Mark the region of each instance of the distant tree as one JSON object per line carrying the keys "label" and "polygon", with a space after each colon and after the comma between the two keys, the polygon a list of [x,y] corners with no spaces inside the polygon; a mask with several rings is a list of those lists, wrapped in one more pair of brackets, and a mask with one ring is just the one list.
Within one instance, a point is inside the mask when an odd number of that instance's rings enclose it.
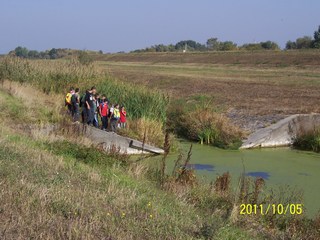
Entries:
{"label": "distant tree", "polygon": [[206,49],[206,46],[202,44],[192,40],[184,40],[179,42],[175,45],[175,49],[179,51],[180,50],[184,50],[186,46],[187,48],[187,50],[194,51],[194,50],[198,51],[202,51]]}
{"label": "distant tree", "polygon": [[206,45],[208,49],[208,50],[212,50],[216,51],[219,50],[220,46],[220,41],[219,43],[218,38],[209,38],[206,43]]}
{"label": "distant tree", "polygon": [[99,54],[103,54],[103,51],[101,50],[99,50]]}
{"label": "distant tree", "polygon": [[168,51],[168,47],[162,44],[158,44],[160,45],[156,45],[152,48],[154,48],[156,52],[167,52]]}
{"label": "distant tree", "polygon": [[297,47],[296,42],[293,42],[289,40],[288,42],[287,40],[286,47],[284,47],[288,50],[293,49],[297,49]]}
{"label": "distant tree", "polygon": [[29,49],[28,51],[28,49],[24,47],[18,46],[14,51],[16,56],[24,58],[27,58],[28,56]]}
{"label": "distant tree", "polygon": [[50,57],[50,59],[54,59],[58,58],[58,53],[57,49],[53,48],[48,52],[48,54]]}
{"label": "distant tree", "polygon": [[229,51],[236,50],[237,48],[237,44],[236,44],[231,41],[224,41],[226,42],[221,42],[219,45],[219,50],[224,51]]}
{"label": "distant tree", "polygon": [[307,49],[312,47],[313,43],[312,38],[308,36],[305,36],[301,38],[297,38],[296,43],[297,49]]}
{"label": "distant tree", "polygon": [[41,51],[39,55],[41,57],[39,58],[46,59],[50,59],[50,55],[48,53],[50,52],[47,50],[45,51]]}
{"label": "distant tree", "polygon": [[30,50],[28,53],[28,58],[33,58],[31,59],[39,58],[40,57],[40,53],[38,51],[34,50]]}
{"label": "distant tree", "polygon": [[314,32],[314,39],[313,46],[314,48],[318,48],[319,50],[320,46],[320,26],[319,26],[317,31]]}
{"label": "distant tree", "polygon": [[169,44],[168,47],[168,51],[170,52],[174,52],[175,50],[175,46],[173,44]]}
{"label": "distant tree", "polygon": [[272,50],[279,50],[280,48],[278,44],[274,42],[270,41],[265,41],[267,42],[261,42],[260,44],[263,49]]}

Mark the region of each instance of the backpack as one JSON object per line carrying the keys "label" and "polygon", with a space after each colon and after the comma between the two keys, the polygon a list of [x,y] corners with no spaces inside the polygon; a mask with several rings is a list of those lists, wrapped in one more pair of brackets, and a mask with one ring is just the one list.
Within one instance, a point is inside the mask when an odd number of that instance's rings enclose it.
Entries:
{"label": "backpack", "polygon": [[67,105],[71,105],[71,101],[72,95],[71,93],[67,93],[67,94],[65,98],[65,103],[66,107]]}
{"label": "backpack", "polygon": [[76,105],[78,102],[78,94],[73,94],[71,98],[71,101],[72,105]]}
{"label": "backpack", "polygon": [[85,105],[85,98],[86,94],[83,94],[80,99],[79,107],[80,105],[80,107],[84,107]]}

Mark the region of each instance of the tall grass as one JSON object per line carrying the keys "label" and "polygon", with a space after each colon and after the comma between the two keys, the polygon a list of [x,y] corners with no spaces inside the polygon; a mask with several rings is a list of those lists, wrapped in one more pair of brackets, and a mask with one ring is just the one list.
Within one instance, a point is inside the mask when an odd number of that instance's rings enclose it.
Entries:
{"label": "tall grass", "polygon": [[142,86],[136,86],[126,83],[118,81],[112,78],[108,77],[105,81],[101,82],[97,87],[99,92],[106,94],[109,99],[112,103],[119,103],[120,105],[124,105],[127,110],[129,116],[133,119],[137,119],[143,117],[160,121],[160,122],[164,123],[166,119],[166,113],[168,102],[168,97],[161,93],[156,91],[152,91]]}
{"label": "tall grass", "polygon": [[243,136],[243,132],[238,128],[231,123],[227,117],[220,113],[215,112],[215,110],[210,107],[206,106],[195,106],[195,108],[191,110],[186,109],[186,107],[182,107],[178,105],[171,108],[168,115],[168,119],[169,129],[175,131],[179,135],[187,138],[191,140],[200,142],[201,144],[205,144],[225,148],[237,148],[240,143]]}
{"label": "tall grass", "polygon": [[94,85],[95,85],[100,93],[106,94],[113,103],[118,103],[126,107],[129,117],[133,119],[138,119],[144,117],[151,119],[158,120],[161,124],[165,122],[166,116],[166,110],[168,103],[168,99],[165,95],[155,91],[151,91],[142,86],[136,86],[131,84],[120,82],[110,76],[103,70],[99,68],[94,64],[83,65],[75,59],[54,61],[50,60],[29,60],[9,57],[0,60],[0,79],[5,81],[5,79],[22,83],[29,83],[41,89],[47,94],[51,92],[60,93],[66,93],[70,86],[79,87],[84,91]]}
{"label": "tall grass", "polygon": [[295,137],[293,141],[293,147],[298,149],[312,151],[320,153],[320,129],[315,129],[314,131],[308,132],[303,133]]}

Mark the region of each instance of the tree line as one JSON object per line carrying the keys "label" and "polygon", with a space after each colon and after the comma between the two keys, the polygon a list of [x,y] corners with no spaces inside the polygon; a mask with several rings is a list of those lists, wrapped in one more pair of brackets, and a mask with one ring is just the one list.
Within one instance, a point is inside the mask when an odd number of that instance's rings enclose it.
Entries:
{"label": "tree line", "polygon": [[296,39],[296,41],[288,41],[286,44],[286,49],[308,49],[312,48],[316,49],[320,49],[320,25],[317,30],[314,33],[313,38],[309,36],[307,36],[301,37]]}
{"label": "tree line", "polygon": [[[131,52],[170,52],[193,51],[222,51],[245,50],[250,50],[248,51],[257,50],[280,50],[279,45],[275,42],[271,41],[267,41],[258,43],[247,43],[237,47],[237,44],[231,41],[220,41],[216,38],[213,37],[208,39],[205,44],[202,44],[193,40],[189,40],[181,41],[175,44],[171,44],[167,45],[161,44],[151,46],[144,49],[138,49]],[[286,50],[295,49],[309,49],[313,48],[318,49],[320,48],[320,25],[314,33],[314,37],[306,36],[298,38],[294,41],[288,41],[285,48]]]}
{"label": "tree line", "polygon": [[[18,46],[13,50],[9,52],[9,55],[23,58],[34,59],[56,59],[63,58],[70,55],[77,55],[80,61],[86,63],[91,61],[90,58],[90,54],[89,56],[88,51],[83,50],[83,51],[79,50],[75,50],[63,48],[53,48],[49,50],[41,51],[34,50],[30,50],[25,47]],[[103,54],[102,50],[98,51],[100,52],[91,51],[89,52]]]}
{"label": "tree line", "polygon": [[53,48],[49,50],[41,51],[34,50],[30,50],[25,47],[18,46],[13,50],[9,52],[9,55],[12,55],[23,58],[36,59],[55,59],[62,58],[68,55],[69,55],[73,54],[67,49],[65,49],[57,48],[59,49]]}
{"label": "tree line", "polygon": [[[271,41],[267,41],[258,43],[247,43],[237,47],[237,44],[231,41],[219,41],[218,38],[212,37],[207,40],[205,44],[200,43],[193,40],[188,40],[180,41],[175,44],[171,44],[167,45],[161,44],[156,45],[142,49],[138,49],[131,52],[170,52],[193,51],[222,51],[245,50],[253,51],[256,50],[280,50],[279,45],[275,42]],[[24,58],[37,59],[56,59],[65,57],[69,55],[73,55],[75,51],[70,49],[53,48],[49,50],[41,51],[34,50],[30,50],[24,47],[20,46],[9,52],[9,55],[12,55]],[[320,25],[317,30],[314,32],[313,37],[309,36],[300,37],[293,41],[290,40],[286,42],[285,50],[298,49],[320,49]],[[87,52],[85,51],[76,51],[80,59],[84,59],[85,63],[89,57],[82,52]],[[104,54],[101,50],[94,53]]]}

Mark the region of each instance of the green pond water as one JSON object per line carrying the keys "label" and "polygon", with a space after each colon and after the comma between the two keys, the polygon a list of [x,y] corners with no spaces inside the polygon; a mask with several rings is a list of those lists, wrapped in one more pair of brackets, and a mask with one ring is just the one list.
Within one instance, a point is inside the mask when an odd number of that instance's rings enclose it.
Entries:
{"label": "green pond water", "polygon": [[[264,178],[266,183],[267,188],[279,189],[280,187],[289,186],[303,191],[303,203],[306,209],[306,214],[310,217],[314,217],[320,209],[320,154],[311,152],[293,150],[289,148],[285,148],[238,150],[225,150],[193,143],[192,155],[190,164],[196,171],[197,176],[204,179],[204,181],[212,181],[219,175],[225,172],[229,172],[232,177],[232,184],[234,189],[236,189],[239,178],[243,171],[244,165],[246,175],[255,177],[259,176]],[[177,159],[177,154],[168,156],[168,171],[173,169],[175,159]],[[186,156],[190,146],[190,142],[181,141],[181,147]]]}

